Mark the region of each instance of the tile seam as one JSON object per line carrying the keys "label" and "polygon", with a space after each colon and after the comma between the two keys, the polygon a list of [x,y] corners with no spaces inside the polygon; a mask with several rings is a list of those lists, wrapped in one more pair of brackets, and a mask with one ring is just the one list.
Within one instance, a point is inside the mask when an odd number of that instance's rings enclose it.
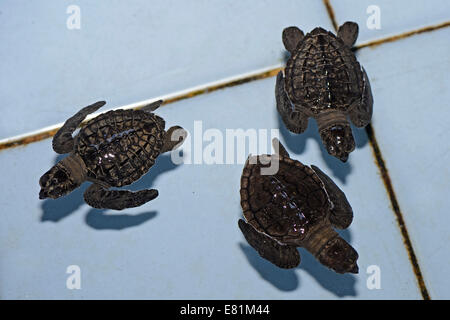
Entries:
{"label": "tile seam", "polygon": [[391,204],[392,211],[393,211],[397,221],[397,224],[400,230],[403,240],[404,245],[408,255],[419,289],[424,300],[429,300],[431,299],[426,286],[423,275],[408,232],[399,203],[396,196],[390,175],[386,166],[386,163],[381,153],[372,125],[368,124],[365,129],[369,139],[369,143],[372,149],[372,153],[374,157]]}
{"label": "tile seam", "polygon": [[[404,246],[407,252],[411,266],[417,282],[418,288],[422,296],[423,300],[430,300],[430,296],[426,287],[423,275],[408,232],[398,200],[393,187],[392,181],[383,156],[379,147],[372,125],[369,123],[365,128],[375,161],[380,173],[384,185],[390,201],[392,210],[396,219],[403,241]],[[408,37],[413,35],[446,27],[450,24],[449,22],[438,25],[436,25],[414,30],[404,33],[368,42],[362,45],[356,46],[355,50],[371,46],[376,46],[387,42],[391,42]],[[330,19],[337,32],[338,25],[333,8],[328,0],[323,0]]]}
{"label": "tile seam", "polygon": [[[250,82],[276,76],[279,71],[283,69],[281,64],[247,73],[242,75],[231,77],[213,82],[177,92],[131,104],[112,109],[106,109],[98,113],[91,114],[83,121],[82,125],[99,114],[109,110],[120,109],[133,109],[137,110],[152,102],[160,99],[164,100],[162,106],[169,104],[226,88],[233,87]],[[42,129],[8,138],[0,140],[0,151],[16,147],[23,146],[49,138],[55,135],[63,123],[60,123],[55,125],[49,126]]]}
{"label": "tile seam", "polygon": [[356,45],[355,49],[361,49],[367,47],[375,47],[385,43],[393,42],[410,37],[414,35],[423,34],[421,33],[429,32],[440,29],[450,26],[450,20],[445,22],[433,25],[426,26],[421,28],[408,31],[402,33],[373,40],[367,41],[367,42]]}

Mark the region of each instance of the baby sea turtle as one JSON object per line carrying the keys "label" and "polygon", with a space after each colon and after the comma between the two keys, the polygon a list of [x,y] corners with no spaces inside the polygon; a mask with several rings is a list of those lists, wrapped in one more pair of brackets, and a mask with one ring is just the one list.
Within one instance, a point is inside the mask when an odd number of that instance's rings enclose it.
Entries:
{"label": "baby sea turtle", "polygon": [[[358,273],[357,259],[358,255],[354,248],[341,238],[333,228],[344,229],[351,224],[353,217],[353,211],[344,194],[330,178],[318,168],[314,166],[308,167],[297,161],[290,158],[288,152],[275,138],[273,142],[275,150],[280,150],[274,155],[265,155],[257,157],[249,157],[243,171],[241,179],[241,204],[246,222],[240,218],[239,226],[248,243],[264,258],[281,268],[293,268],[300,264],[300,256],[296,247],[304,247],[311,253],[324,265],[339,273]],[[261,168],[267,166],[268,160],[279,161],[279,171],[273,175],[261,175]],[[262,157],[266,157],[266,161],[260,161]]]}
{"label": "baby sea turtle", "polygon": [[356,127],[364,127],[371,121],[373,106],[373,99],[369,80],[365,71],[360,65],[351,49],[358,36],[358,25],[353,22],[346,22],[339,28],[337,36],[319,27],[313,30],[305,36],[303,32],[296,27],[289,27],[283,30],[282,38],[285,47],[291,54],[285,69],[285,77],[281,71],[277,75],[276,91],[277,108],[284,123],[291,132],[298,133],[304,132],[308,125],[308,118],[313,117],[317,122],[321,138],[329,154],[336,157],[345,162],[350,152],[354,150],[355,144],[347,115]]}
{"label": "baby sea turtle", "polygon": [[55,135],[52,143],[54,151],[60,154],[70,153],[68,157],[64,158],[43,175],[39,181],[41,188],[39,195],[39,199],[50,198],[54,199],[66,195],[78,187],[85,181],[94,182],[84,193],[84,200],[92,207],[120,210],[127,208],[139,206],[157,197],[159,193],[154,189],[133,192],[125,190],[107,190],[112,187],[120,187],[131,184],[147,172],[154,163],[159,154],[177,148],[184,140],[186,133],[180,126],[171,127],[166,133],[164,129],[166,121],[153,113],[161,104],[161,100],[148,105],[141,110],[116,110],[103,113],[89,121],[79,132],[76,136],[72,137],[73,133],[85,118],[89,114],[94,112],[104,105],[105,101],[100,101],[84,108],[66,121],[62,127]]}

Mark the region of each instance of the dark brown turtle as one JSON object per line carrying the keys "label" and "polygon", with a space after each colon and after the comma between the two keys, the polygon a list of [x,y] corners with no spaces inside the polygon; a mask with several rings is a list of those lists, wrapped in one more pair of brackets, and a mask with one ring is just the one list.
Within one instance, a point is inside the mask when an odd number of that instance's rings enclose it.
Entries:
{"label": "dark brown turtle", "polygon": [[[330,178],[318,168],[314,166],[308,167],[297,161],[290,158],[287,152],[277,139],[274,139],[274,148],[280,151],[273,155],[263,155],[267,161],[260,161],[261,157],[249,157],[243,171],[241,179],[241,204],[246,222],[240,218],[239,226],[249,244],[264,258],[281,268],[293,268],[300,264],[300,256],[296,247],[304,247],[311,253],[324,265],[339,273],[358,273],[357,259],[358,255],[354,248],[347,243],[333,228],[345,229],[351,224],[353,217],[352,209],[344,194]],[[269,166],[267,159],[279,161],[279,171],[273,175],[261,175],[261,168]]]}
{"label": "dark brown turtle", "polygon": [[356,127],[364,127],[370,122],[372,115],[373,100],[369,80],[365,71],[360,65],[351,49],[357,38],[358,32],[358,25],[353,22],[346,22],[339,28],[337,36],[321,28],[316,28],[306,35],[296,27],[289,27],[284,30],[282,36],[284,46],[291,54],[285,69],[285,77],[281,70],[277,76],[276,91],[277,108],[283,121],[288,129],[295,133],[301,133],[305,131],[308,125],[308,118],[313,117],[317,122],[321,138],[329,154],[336,157],[345,162],[350,152],[354,150],[355,144],[347,115]]}
{"label": "dark brown turtle", "polygon": [[84,199],[91,206],[97,208],[106,208],[118,210],[139,206],[157,197],[159,193],[154,189],[133,192],[126,190],[107,190],[112,187],[120,187],[131,184],[147,172],[154,163],[159,154],[174,149],[183,143],[186,133],[180,126],[171,127],[166,133],[164,120],[151,112],[158,108],[163,101],[160,100],[145,107],[141,110],[116,110],[103,113],[89,121],[73,139],[72,135],[87,115],[94,112],[104,105],[104,101],[98,102],[84,108],[66,121],[62,127],[55,135],[52,142],[54,151],[60,154],[70,153],[68,157],[64,158],[41,177],[39,182],[41,187],[39,198],[57,198],[66,195],[86,181],[94,182],[85,192]]}

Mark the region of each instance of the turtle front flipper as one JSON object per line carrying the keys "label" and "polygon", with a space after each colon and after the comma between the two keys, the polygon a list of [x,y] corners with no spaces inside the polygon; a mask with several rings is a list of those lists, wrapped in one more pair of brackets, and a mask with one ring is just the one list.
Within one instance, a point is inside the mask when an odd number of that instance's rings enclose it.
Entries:
{"label": "turtle front flipper", "polygon": [[351,48],[354,44],[356,41],[358,36],[359,30],[358,24],[354,22],[347,21],[341,26],[339,28],[337,35],[340,39],[341,38],[346,45]]}
{"label": "turtle front flipper", "polygon": [[285,81],[282,70],[280,71],[277,76],[275,93],[276,97],[277,109],[282,119],[288,130],[294,133],[301,133],[305,131],[308,125],[308,118],[306,114],[294,110],[290,101],[285,91]]}
{"label": "turtle front flipper", "polygon": [[72,136],[73,133],[81,123],[85,119],[87,115],[93,113],[101,107],[107,103],[104,101],[98,101],[98,102],[83,108],[65,122],[63,126],[59,129],[53,138],[52,143],[53,148],[56,153],[63,154],[68,153],[72,151],[74,146],[74,140]]}
{"label": "turtle front flipper", "polygon": [[363,74],[363,87],[361,100],[355,102],[353,106],[351,106],[349,113],[349,117],[355,126],[360,127],[364,127],[371,121],[373,110],[373,98],[370,83],[367,75],[365,70],[361,67]]}
{"label": "turtle front flipper", "polygon": [[140,110],[151,113],[152,112],[156,110],[160,107],[163,102],[163,100],[160,100],[153,102],[141,108],[143,109]]}
{"label": "turtle front flipper", "polygon": [[317,167],[311,164],[311,167],[323,183],[326,190],[328,194],[330,200],[333,204],[331,211],[330,221],[333,226],[340,229],[346,229],[351,223],[353,219],[353,212],[351,207],[345,195],[341,189],[334,183],[330,177],[323,172]]}
{"label": "turtle front flipper", "polygon": [[240,219],[238,223],[239,227],[248,243],[258,252],[261,257],[269,261],[279,267],[287,269],[294,268],[300,264],[300,255],[296,247],[287,245],[280,245],[277,241],[254,229],[251,225]]}
{"label": "turtle front flipper", "polygon": [[282,36],[282,40],[285,47],[290,53],[293,53],[297,47],[304,37],[304,35],[303,31],[298,28],[294,26],[290,26],[292,27],[285,28],[283,31]]}
{"label": "turtle front flipper", "polygon": [[95,208],[102,209],[122,210],[127,208],[138,207],[154,199],[158,196],[158,191],[155,189],[148,189],[135,192],[124,190],[108,190],[98,184],[94,183],[88,188],[84,194],[84,198],[87,204]]}
{"label": "turtle front flipper", "polygon": [[174,126],[170,128],[169,128],[167,132],[166,133],[163,146],[161,152],[162,153],[173,150],[181,146],[187,136],[187,133],[182,127],[178,126]]}

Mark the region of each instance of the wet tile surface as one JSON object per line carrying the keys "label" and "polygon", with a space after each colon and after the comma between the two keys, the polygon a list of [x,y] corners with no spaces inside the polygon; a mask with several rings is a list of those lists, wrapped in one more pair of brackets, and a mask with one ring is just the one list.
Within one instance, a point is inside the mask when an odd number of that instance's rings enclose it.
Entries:
{"label": "wet tile surface", "polygon": [[[309,0],[300,2],[294,0],[234,2],[212,1],[153,1],[150,6],[144,1],[111,1],[107,3],[87,1],[78,1],[81,17],[79,30],[68,30],[65,22],[71,15],[65,11],[74,1],[58,1],[57,5],[53,1],[27,2],[4,1],[0,5],[0,40],[4,49],[0,51],[0,68],[5,76],[0,79],[0,98],[3,104],[0,122],[0,139],[31,131],[63,121],[72,114],[72,109],[107,98],[110,108],[143,100],[250,71],[282,62],[284,52],[281,39],[281,33],[284,25],[301,24],[309,30],[319,24],[332,28],[322,1]],[[33,117],[20,117],[33,112]]]}
{"label": "wet tile surface", "polygon": [[[38,178],[56,161],[49,140],[0,153],[1,175],[8,181],[14,181],[2,201],[4,216],[0,231],[2,252],[1,267],[1,295],[5,298],[212,298],[262,299],[353,298],[396,298],[419,299],[420,295],[382,183],[378,175],[364,131],[357,131],[358,148],[345,166],[329,157],[320,146],[316,127],[313,121],[304,136],[292,136],[283,130],[280,136],[295,158],[307,164],[314,163],[331,175],[347,194],[355,213],[354,224],[341,234],[359,251],[360,275],[339,275],[326,269],[314,260],[309,253],[301,250],[303,261],[299,268],[287,271],[278,269],[262,259],[246,243],[237,226],[237,221],[242,214],[239,203],[239,182],[243,164],[221,165],[189,164],[173,165],[168,155],[159,158],[157,164],[143,180],[132,186],[134,190],[151,187],[159,189],[160,194],[157,199],[139,208],[118,212],[94,210],[83,204],[81,190],[59,200],[38,200]],[[194,133],[194,121],[202,120],[202,133],[212,128],[224,133],[226,129],[267,129],[278,128],[279,120],[276,114],[273,95],[274,77],[162,107],[158,113],[167,119],[167,125],[179,124],[188,129],[192,137],[203,137]],[[82,272],[82,290],[68,290],[65,286],[67,265],[79,265]],[[382,290],[369,290],[366,286],[368,275],[365,270],[371,265],[378,265],[382,271]],[[183,156],[194,161],[193,152],[200,144],[192,139],[190,148],[188,143]],[[204,140],[202,151],[211,142]],[[16,175],[19,170],[26,170],[26,174]],[[14,203],[5,199],[18,199]]]}
{"label": "wet tile surface", "polygon": [[426,283],[432,298],[450,298],[450,279],[444,267],[450,263],[450,252],[446,248],[449,238],[449,223],[448,210],[450,203],[446,193],[449,189],[449,169],[450,157],[448,139],[450,127],[448,122],[449,80],[448,73],[450,62],[448,57],[450,29],[446,28],[388,44],[372,49],[363,49],[358,52],[360,60],[369,72],[376,101],[373,124],[380,148],[383,153],[404,218],[423,272]]}

